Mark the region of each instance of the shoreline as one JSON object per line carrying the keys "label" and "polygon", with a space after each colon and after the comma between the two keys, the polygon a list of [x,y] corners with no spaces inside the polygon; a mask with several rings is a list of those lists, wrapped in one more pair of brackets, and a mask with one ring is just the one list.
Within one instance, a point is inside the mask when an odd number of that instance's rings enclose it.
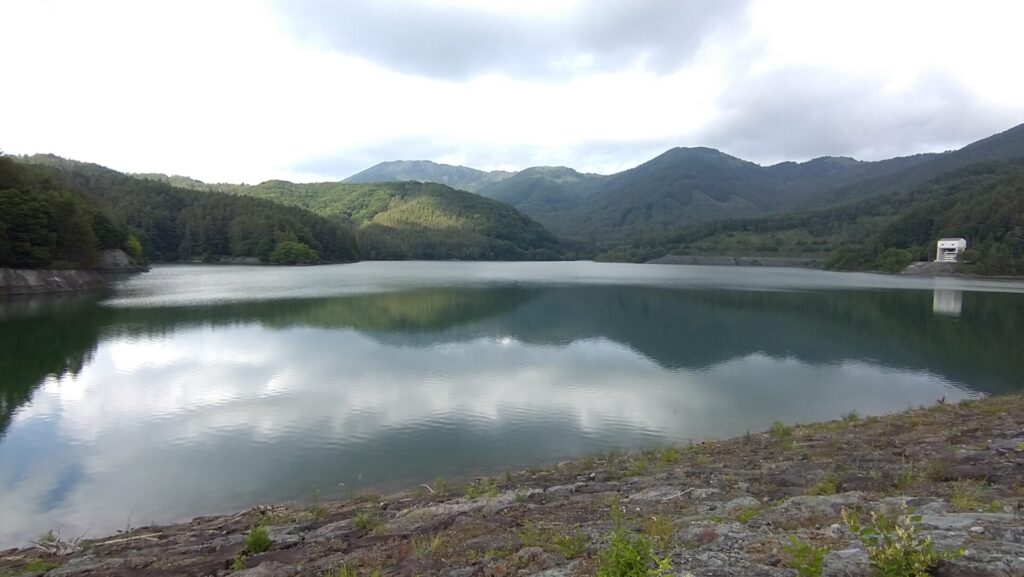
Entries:
{"label": "shoreline", "polygon": [[[785,546],[790,536],[826,549],[824,575],[869,575],[868,553],[841,520],[841,510],[884,511],[904,505],[923,516],[917,528],[940,548],[966,548],[965,556],[941,562],[938,575],[1024,575],[1024,395],[1018,394],[934,406],[881,417],[858,418],[854,413],[841,420],[805,425],[775,425],[772,430],[722,441],[660,448],[626,454],[611,453],[452,486],[442,480],[429,481],[418,488],[385,496],[368,493],[352,499],[304,505],[290,503],[255,507],[238,513],[200,517],[184,523],[133,528],[105,538],[80,541],[56,536],[41,547],[0,551],[0,575],[112,575],[215,575],[262,576],[333,575],[343,567],[356,572],[351,575],[436,575],[497,577],[538,574],[548,577],[593,575],[614,529],[611,510],[617,509],[630,534],[646,536],[662,556],[670,557],[675,574],[782,577],[795,574]],[[266,542],[253,549],[253,527],[264,527]]]}

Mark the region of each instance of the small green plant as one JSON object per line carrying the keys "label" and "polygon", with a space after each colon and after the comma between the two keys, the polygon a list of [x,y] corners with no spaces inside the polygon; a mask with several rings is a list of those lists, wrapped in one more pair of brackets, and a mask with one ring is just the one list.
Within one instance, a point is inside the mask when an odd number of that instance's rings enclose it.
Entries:
{"label": "small green plant", "polygon": [[246,556],[265,552],[269,550],[274,542],[270,539],[266,526],[258,525],[252,528],[246,536],[243,549],[242,554]]}
{"label": "small green plant", "polygon": [[371,511],[362,511],[355,516],[353,520],[353,526],[359,529],[372,532],[383,526],[383,522],[376,514]]}
{"label": "small green plant", "polygon": [[[30,560],[15,574],[34,573],[44,573],[56,568],[60,567],[60,563],[54,560],[37,558]],[[8,575],[8,573],[3,573],[3,575]]]}
{"label": "small green plant", "polygon": [[919,475],[913,464],[905,462],[902,466],[900,471],[893,483],[893,487],[897,490],[902,491],[907,489],[913,485],[919,478]]}
{"label": "small green plant", "polygon": [[552,541],[566,560],[571,560],[581,556],[585,553],[588,547],[588,541],[586,535],[578,531],[578,528],[569,532],[556,534]]}
{"label": "small green plant", "polygon": [[616,499],[610,502],[610,513],[613,525],[612,531],[608,538],[608,545],[600,551],[598,557],[597,577],[661,577],[672,572],[671,556],[659,557],[655,551],[655,542],[647,535],[633,532],[627,525],[625,509]]}
{"label": "small green plant", "polygon": [[476,479],[471,483],[467,483],[465,491],[465,496],[469,499],[476,499],[481,497],[485,497],[489,499],[498,495],[498,486],[496,481],[492,479],[487,481],[480,479]]}
{"label": "small green plant", "polygon": [[737,521],[744,524],[748,523],[762,513],[767,508],[763,505],[756,505],[739,509],[736,514]]}
{"label": "small green plant", "polygon": [[361,573],[358,568],[347,565],[343,565],[336,568],[331,572],[324,574],[324,577],[381,577],[381,572],[380,568],[373,568],[367,573]]}
{"label": "small green plant", "polygon": [[246,569],[247,565],[243,554],[239,553],[235,557],[230,568],[235,571],[240,571]]}
{"label": "small green plant", "polygon": [[833,495],[839,492],[840,484],[838,477],[833,474],[829,474],[808,488],[807,493],[809,495]]}
{"label": "small green plant", "polygon": [[413,550],[415,555],[419,557],[423,557],[427,556],[438,557],[448,550],[448,540],[441,534],[430,537],[423,537],[412,540]]}
{"label": "small green plant", "polygon": [[854,409],[846,413],[842,416],[842,420],[846,422],[858,422],[861,418],[857,410]]}
{"label": "small green plant", "polygon": [[1016,450],[1020,452],[1024,452],[1024,441],[1022,441],[1018,443],[1016,447]]}
{"label": "small green plant", "polygon": [[976,480],[964,480],[954,482],[950,502],[956,511],[961,512],[978,511],[986,506],[980,499],[982,491],[982,484]]}
{"label": "small green plant", "polygon": [[852,532],[864,543],[875,577],[928,577],[939,561],[958,557],[964,554],[964,550],[937,551],[930,537],[924,538],[917,535],[917,528],[921,520],[921,515],[910,515],[905,505],[899,513],[892,516],[875,512],[871,513],[871,522],[863,525],[856,514],[844,509],[842,515],[844,521]]}
{"label": "small green plant", "polygon": [[789,536],[790,543],[783,546],[783,550],[787,554],[789,567],[797,571],[798,577],[821,577],[823,570],[824,559],[828,551],[826,547],[805,542],[794,536]]}
{"label": "small green plant", "polygon": [[771,426],[769,433],[772,438],[781,441],[791,439],[793,435],[793,428],[780,421],[775,421]]}
{"label": "small green plant", "polygon": [[937,482],[943,481],[947,477],[948,465],[945,461],[939,458],[934,458],[929,461],[925,467],[923,474],[926,479]]}
{"label": "small green plant", "polygon": [[667,550],[671,546],[673,538],[675,534],[675,526],[671,519],[666,516],[652,516],[645,518],[643,525],[643,533],[652,538],[661,550]]}
{"label": "small green plant", "polygon": [[518,536],[521,542],[524,547],[543,547],[548,544],[551,537],[551,533],[533,522],[526,521],[518,532]]}
{"label": "small green plant", "polygon": [[614,528],[610,536],[608,546],[600,552],[596,577],[658,577],[670,574],[672,571],[671,556],[660,557],[655,554],[651,539],[644,535],[633,533],[621,524]]}
{"label": "small green plant", "polygon": [[650,462],[645,453],[638,454],[631,462],[627,470],[627,476],[641,476],[648,473],[650,466]]}
{"label": "small green plant", "polygon": [[666,467],[674,465],[680,461],[681,455],[679,448],[673,445],[662,447],[658,454],[658,460],[661,465]]}

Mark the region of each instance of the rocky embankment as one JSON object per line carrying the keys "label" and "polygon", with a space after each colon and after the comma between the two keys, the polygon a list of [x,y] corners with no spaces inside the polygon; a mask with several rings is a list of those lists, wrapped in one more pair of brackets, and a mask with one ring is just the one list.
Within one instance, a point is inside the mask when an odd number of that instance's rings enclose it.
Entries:
{"label": "rocky embankment", "polygon": [[101,289],[107,285],[103,274],[131,273],[148,271],[148,267],[134,264],[123,251],[115,249],[100,251],[99,268],[87,270],[61,269],[24,269],[0,268],[0,295],[16,295],[76,292]]}
{"label": "rocky embankment", "polygon": [[744,256],[712,256],[690,255],[667,255],[646,262],[649,264],[674,264],[724,266],[755,266],[778,267],[814,268],[821,268],[821,262],[811,258]]}
{"label": "rocky embankment", "polygon": [[99,289],[105,287],[105,282],[101,274],[94,270],[61,270],[0,268],[0,295],[35,294],[83,291]]}
{"label": "rocky embankment", "polygon": [[[343,502],[258,507],[233,515],[198,518],[178,525],[137,528],[112,537],[76,543],[52,535],[35,548],[0,552],[0,575],[135,575],[334,576],[447,575],[453,577],[561,576],[592,575],[615,560],[628,568],[629,552],[640,552],[641,573],[661,558],[666,575],[787,577],[814,566],[815,550],[822,556],[825,576],[872,576],[869,538],[857,536],[843,520],[844,509],[871,523],[871,512],[883,515],[873,522],[884,529],[884,518],[904,520],[912,535],[904,552],[949,551],[948,558],[935,562],[930,572],[943,576],[1024,576],[1024,396],[1016,395],[933,407],[880,418],[860,418],[852,413],[842,420],[812,425],[783,426],[729,440],[625,454],[610,454],[458,485],[433,480],[413,492],[385,496],[366,495]],[[803,542],[803,555],[792,547],[791,536]]]}

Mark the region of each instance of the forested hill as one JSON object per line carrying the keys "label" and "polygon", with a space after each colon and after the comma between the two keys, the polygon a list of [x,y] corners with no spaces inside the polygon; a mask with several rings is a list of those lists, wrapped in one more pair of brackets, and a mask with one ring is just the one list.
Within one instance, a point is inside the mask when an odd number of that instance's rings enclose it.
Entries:
{"label": "forested hill", "polygon": [[319,216],[297,207],[282,206],[268,200],[179,188],[160,181],[133,177],[98,165],[73,161],[50,155],[17,157],[23,169],[45,174],[49,181],[92,202],[117,223],[123,223],[139,242],[146,258],[153,261],[210,260],[222,257],[254,257],[276,263],[304,263],[321,261],[353,261],[359,259],[359,251],[353,234],[345,224]]}
{"label": "forested hill", "polygon": [[925,184],[899,193],[878,195],[833,206],[767,217],[725,220],[689,226],[659,238],[612,250],[601,256],[605,260],[644,261],[668,254],[752,255],[816,257],[825,261],[828,267],[843,270],[875,270],[898,271],[913,261],[933,259],[936,239],[944,237],[965,237],[971,246],[963,258],[965,270],[986,275],[1024,274],[1024,158],[1013,161],[978,163],[935,178]]}
{"label": "forested hill", "polygon": [[434,183],[400,182],[373,184],[354,184],[330,182],[301,184],[282,181],[269,181],[253,186],[233,186],[228,189],[235,193],[302,207],[324,216],[343,219],[352,223],[358,236],[363,258],[376,259],[548,260],[566,258],[566,251],[558,239],[536,222],[508,205],[471,193]]}
{"label": "forested hill", "polygon": [[501,181],[514,173],[503,171],[483,171],[471,168],[437,163],[425,160],[410,161],[400,160],[379,163],[344,180],[345,183],[360,184],[382,182],[407,182],[412,181],[437,183],[472,192],[478,192],[482,187]]}
{"label": "forested hill", "polygon": [[0,267],[21,268],[61,268],[88,269],[98,266],[99,251],[103,249],[122,249],[136,259],[141,259],[141,248],[122,220],[95,199],[68,185],[50,170],[16,163],[13,158],[0,156]]}
{"label": "forested hill", "polygon": [[[474,192],[509,203],[559,235],[607,247],[667,233],[685,225],[736,217],[754,217],[802,208],[814,208],[865,197],[903,192],[947,173],[977,162],[1008,160],[1024,155],[1024,124],[951,152],[922,154],[870,162],[841,157],[823,157],[803,162],[785,162],[770,166],[758,165],[710,148],[673,148],[634,168],[607,176],[579,173],[568,168],[533,167],[503,178],[473,183]],[[434,163],[403,161],[399,163],[383,163],[358,176],[378,180],[405,180],[399,168],[419,169]],[[449,174],[434,177],[430,171],[418,171],[419,180],[434,181]],[[475,171],[479,175],[495,174]]]}

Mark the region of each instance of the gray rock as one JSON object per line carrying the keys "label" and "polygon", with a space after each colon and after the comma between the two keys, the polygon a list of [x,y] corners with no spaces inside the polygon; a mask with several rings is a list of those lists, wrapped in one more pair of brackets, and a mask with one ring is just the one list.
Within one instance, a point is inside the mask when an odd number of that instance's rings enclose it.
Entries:
{"label": "gray rock", "polygon": [[531,547],[525,547],[516,552],[514,556],[514,561],[516,565],[521,566],[530,567],[538,569],[545,569],[551,566],[551,559],[543,548],[536,546]]}
{"label": "gray rock", "polygon": [[1024,451],[1021,447],[1024,442],[1024,437],[1017,437],[1009,439],[1002,439],[993,441],[989,443],[989,447],[992,449],[1002,453],[1019,452]]}
{"label": "gray rock", "polygon": [[835,551],[828,554],[825,559],[823,571],[823,577],[867,577],[870,573],[870,564],[867,552],[862,549],[844,549],[846,550]]}
{"label": "gray rock", "polygon": [[731,513],[741,509],[745,509],[753,507],[757,507],[761,505],[761,502],[756,498],[749,496],[743,496],[732,500],[724,504],[721,509],[724,513]]}
{"label": "gray rock", "polygon": [[964,557],[942,562],[935,573],[939,577],[1024,577],[1024,547],[1015,544],[995,543],[980,543],[971,545]]}
{"label": "gray rock", "polygon": [[931,514],[922,515],[921,525],[925,528],[940,530],[949,530],[968,529],[973,526],[991,524],[1015,522],[1015,515],[1005,514],[981,513],[950,513],[937,515]]}
{"label": "gray rock", "polygon": [[559,567],[555,567],[533,574],[532,577],[568,577],[574,573],[578,563],[575,561],[566,566]]}
{"label": "gray rock", "polygon": [[683,495],[683,491],[674,486],[657,486],[648,488],[630,495],[626,500],[635,501],[662,501],[676,498]]}
{"label": "gray rock", "polygon": [[274,544],[280,547],[286,547],[294,545],[303,541],[303,536],[298,524],[281,526],[271,526],[267,528],[268,536]]}
{"label": "gray rock", "polygon": [[711,488],[697,488],[686,493],[688,497],[694,500],[699,501],[707,500],[711,497],[718,495],[722,493],[719,489]]}
{"label": "gray rock", "polygon": [[812,526],[834,522],[839,516],[842,509],[865,503],[867,497],[861,492],[850,492],[833,495],[821,496],[803,496],[791,497],[776,507],[767,511],[760,516],[762,520],[782,527],[799,526]]}
{"label": "gray rock", "polygon": [[573,486],[569,485],[558,485],[556,486],[548,487],[544,492],[545,495],[556,497],[567,497],[573,493]]}
{"label": "gray rock", "polygon": [[610,492],[618,492],[621,484],[617,482],[606,482],[602,483],[596,482],[591,483],[578,483],[574,488],[574,492],[581,494],[590,494]]}
{"label": "gray rock", "polygon": [[100,252],[99,261],[99,268],[107,270],[114,270],[134,267],[128,256],[123,250],[117,249],[107,249]]}
{"label": "gray rock", "polygon": [[112,570],[123,566],[126,561],[122,558],[100,558],[90,555],[86,555],[71,560],[66,564],[49,572],[47,575],[55,577],[71,576],[81,574],[93,574],[102,575]]}
{"label": "gray rock", "polygon": [[353,525],[352,518],[343,520],[327,524],[317,529],[308,535],[308,538],[312,540],[322,540],[346,537],[355,531]]}
{"label": "gray rock", "polygon": [[942,480],[946,481],[969,480],[986,480],[990,476],[990,472],[988,468],[982,465],[964,464],[950,467],[943,473]]}
{"label": "gray rock", "polygon": [[255,567],[232,573],[232,577],[292,577],[298,574],[297,568],[272,561],[266,561]]}

